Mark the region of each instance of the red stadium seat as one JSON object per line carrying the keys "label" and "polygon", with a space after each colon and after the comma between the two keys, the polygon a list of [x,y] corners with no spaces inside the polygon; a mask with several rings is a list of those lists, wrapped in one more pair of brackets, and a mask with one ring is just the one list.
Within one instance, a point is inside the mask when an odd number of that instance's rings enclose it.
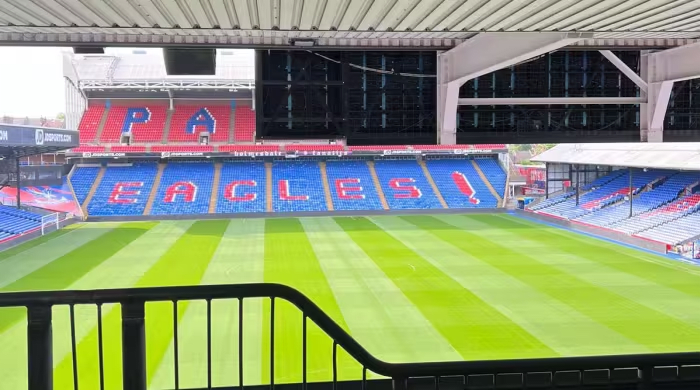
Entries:
{"label": "red stadium seat", "polygon": [[117,146],[112,146],[110,150],[113,152],[136,153],[141,153],[146,152],[146,146],[142,145],[119,145]]}
{"label": "red stadium seat", "polygon": [[223,145],[219,147],[219,152],[279,152],[280,150],[279,145]]}
{"label": "red stadium seat", "polygon": [[105,109],[105,106],[101,105],[94,105],[88,107],[82,117],[78,128],[80,141],[82,143],[92,143],[97,142],[96,137],[101,119]]}
{"label": "red stadium seat", "polygon": [[373,145],[371,146],[350,146],[347,148],[351,151],[372,151],[393,150],[406,150],[408,146],[402,145]]}
{"label": "red stadium seat", "polygon": [[110,108],[107,120],[100,139],[101,142],[110,143],[119,142],[127,121],[129,120],[130,109],[144,108],[151,114],[146,123],[135,122],[131,123],[130,127],[133,139],[133,142],[159,142],[162,138],[167,112],[167,107],[160,105],[151,105],[149,106],[114,106]]}
{"label": "red stadium seat", "polygon": [[234,140],[237,142],[252,142],[255,138],[255,127],[256,129],[255,113],[249,106],[236,106],[235,113]]}
{"label": "red stadium seat", "polygon": [[151,147],[151,151],[156,152],[213,152],[213,146],[209,145],[155,145]]}
{"label": "red stadium seat", "polygon": [[302,152],[325,151],[344,151],[345,147],[342,145],[332,145],[328,144],[316,145],[308,145],[302,144],[300,145],[286,145],[284,150],[291,152]]}
{"label": "red stadium seat", "polygon": [[[228,142],[230,119],[230,107],[225,105],[189,106],[176,106],[172,119],[168,139],[171,142],[199,142],[199,133],[203,131],[209,131],[208,127],[202,126],[195,127],[194,132],[187,132],[188,122],[201,110],[205,108],[214,123],[216,131],[211,135],[210,142]],[[209,119],[203,116],[200,119],[204,120]]]}
{"label": "red stadium seat", "polygon": [[77,153],[84,153],[88,152],[92,153],[99,152],[105,152],[105,147],[103,146],[83,145],[81,145],[77,148],[72,149],[72,152]]}

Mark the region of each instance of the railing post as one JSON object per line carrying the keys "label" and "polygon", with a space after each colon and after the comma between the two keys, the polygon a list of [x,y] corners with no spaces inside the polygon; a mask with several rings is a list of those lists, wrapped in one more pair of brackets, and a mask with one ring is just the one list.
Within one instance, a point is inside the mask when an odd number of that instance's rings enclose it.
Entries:
{"label": "railing post", "polygon": [[123,380],[123,388],[130,390],[146,390],[147,386],[146,369],[145,328],[145,306],[144,302],[123,302],[121,311],[122,315],[122,336]]}
{"label": "railing post", "polygon": [[28,310],[27,334],[28,350],[28,390],[53,390],[52,330],[52,311],[51,306],[31,306],[27,308]]}

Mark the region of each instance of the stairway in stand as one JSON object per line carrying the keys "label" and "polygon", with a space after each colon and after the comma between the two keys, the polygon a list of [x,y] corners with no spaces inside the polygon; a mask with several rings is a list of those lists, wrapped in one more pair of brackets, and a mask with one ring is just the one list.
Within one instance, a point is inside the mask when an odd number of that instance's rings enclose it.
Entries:
{"label": "stairway in stand", "polygon": [[376,172],[374,161],[366,161],[369,168],[375,187],[380,199],[380,201],[384,210],[389,210],[388,202],[386,200],[380,181]]}
{"label": "stairway in stand", "polygon": [[266,161],[265,165],[266,173],[266,212],[273,212],[273,187],[272,180],[273,182],[272,175],[272,163]]}
{"label": "stairway in stand", "polygon": [[426,178],[443,208],[445,209],[449,208],[432,177],[431,173],[426,165],[424,160],[420,159],[418,162],[422,169]]}
{"label": "stairway in stand", "polygon": [[326,162],[324,161],[319,162],[319,167],[321,172],[322,182],[324,190],[325,198],[328,211],[333,211],[334,209],[333,203],[328,180],[326,166]]}
{"label": "stairway in stand", "polygon": [[150,215],[151,210],[157,193],[159,188],[163,172],[166,166],[167,165],[163,163],[159,163],[158,169],[147,203],[146,207],[145,207],[143,215]]}
{"label": "stairway in stand", "polygon": [[218,190],[220,181],[221,173],[222,163],[218,162],[215,165],[215,170],[210,200],[208,214],[212,214],[216,213],[217,202]]}
{"label": "stairway in stand", "polygon": [[475,160],[472,159],[471,162],[475,170],[481,179],[495,198],[497,199],[497,204],[501,204],[503,203],[503,199],[501,195],[496,191]]}
{"label": "stairway in stand", "polygon": [[81,207],[84,216],[87,217],[88,215],[88,207],[105,174],[106,170],[106,166],[102,166],[83,204]]}

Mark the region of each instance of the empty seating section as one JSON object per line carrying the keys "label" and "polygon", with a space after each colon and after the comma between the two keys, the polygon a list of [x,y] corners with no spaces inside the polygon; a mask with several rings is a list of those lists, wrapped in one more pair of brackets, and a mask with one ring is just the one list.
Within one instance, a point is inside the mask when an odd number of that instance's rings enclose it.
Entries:
{"label": "empty seating section", "polygon": [[115,145],[110,148],[111,153],[112,152],[118,152],[133,153],[146,152],[146,146],[142,145]]}
{"label": "empty seating section", "polygon": [[380,210],[383,208],[366,161],[327,161],[326,168],[333,204],[335,210]]}
{"label": "empty seating section", "polygon": [[278,212],[307,211],[322,211],[327,209],[319,164],[315,161],[296,161],[294,162],[274,162],[272,167],[273,185],[273,211]]}
{"label": "empty seating section", "polygon": [[[607,183],[589,192],[580,195],[579,205],[576,205],[575,197],[569,198],[565,201],[542,210],[542,212],[570,219],[575,219],[591,213],[604,207],[622,200],[625,196],[629,195],[629,172],[627,171]],[[657,171],[653,171],[644,172],[636,169],[633,173],[633,189],[636,194],[642,188],[656,179],[662,177],[663,173]]]}
{"label": "empty seating section", "polygon": [[329,144],[313,145],[297,145],[291,144],[293,145],[286,145],[285,150],[289,152],[302,152],[325,151],[344,151],[345,149],[343,145],[333,145]]}
{"label": "empty seating section", "polygon": [[131,132],[133,142],[138,142],[142,143],[151,142],[161,142],[167,114],[167,107],[162,105],[151,105],[147,106],[112,106],[109,111],[107,119],[99,141],[106,143],[114,143],[119,142],[123,133]]}
{"label": "empty seating section", "polygon": [[695,237],[700,234],[700,212],[697,211],[687,214],[682,217],[644,231],[637,234],[637,236],[669,244],[677,244]]}
{"label": "empty seating section", "polygon": [[210,141],[215,142],[227,142],[229,129],[230,117],[230,106],[224,105],[192,106],[186,106],[176,106],[173,113],[168,137],[168,141],[173,142],[198,142],[200,133],[205,132],[210,132]]}
{"label": "empty seating section", "polygon": [[234,142],[253,142],[255,139],[255,131],[256,125],[255,112],[248,106],[237,105],[235,109],[234,134]]}
{"label": "empty seating section", "polygon": [[70,180],[78,203],[82,205],[89,193],[91,188],[97,177],[100,170],[100,167],[76,167],[74,172]]}
{"label": "empty seating section", "polygon": [[436,159],[426,161],[427,166],[433,179],[449,208],[493,208],[498,206],[498,201],[489,190],[478,174],[469,160],[463,159]]}
{"label": "empty seating section", "polygon": [[154,183],[157,171],[157,163],[141,163],[128,166],[109,166],[105,169],[105,173],[88,207],[88,214],[94,216],[127,215],[142,215],[146,205]]}
{"label": "empty seating section", "polygon": [[506,173],[501,166],[498,160],[493,158],[476,158],[475,161],[492,186],[501,197],[504,197],[507,178]]}
{"label": "empty seating section", "polygon": [[611,228],[629,234],[639,233],[643,231],[679,218],[685,215],[696,211],[700,206],[700,194],[693,194],[681,198],[658,208],[642,214],[636,215],[631,218],[624,220],[612,225]]}
{"label": "empty seating section", "polygon": [[218,148],[220,152],[280,152],[280,148],[279,145],[232,145],[222,145]]}
{"label": "empty seating section", "polygon": [[77,148],[72,149],[73,152],[78,153],[85,153],[89,152],[92,153],[103,152],[107,149],[103,146],[82,145]]}
{"label": "empty seating section", "polygon": [[229,162],[222,165],[219,185],[217,196],[216,213],[266,212],[266,172],[264,162],[259,162]]}
{"label": "empty seating section", "polygon": [[92,105],[87,108],[82,117],[79,126],[78,126],[80,142],[82,144],[97,142],[96,138],[100,122],[102,118],[105,108],[103,105]]}
{"label": "empty seating section", "polygon": [[214,147],[210,145],[154,145],[150,148],[152,152],[210,152],[214,150]]}
{"label": "empty seating section", "polygon": [[24,233],[41,226],[41,216],[33,213],[7,206],[0,205],[0,240],[4,240],[10,238],[15,235]]}
{"label": "empty seating section", "polygon": [[154,203],[151,211],[151,215],[198,214],[204,214],[208,213],[214,175],[214,165],[210,163],[171,163],[164,169]]}
{"label": "empty seating section", "polygon": [[421,168],[416,160],[381,160],[375,162],[375,169],[380,182],[388,204],[391,209],[440,209],[442,206],[433,191]]}
{"label": "empty seating section", "polygon": [[372,151],[393,150],[407,150],[407,146],[403,145],[378,145],[376,146],[349,146],[347,150],[354,151]]}
{"label": "empty seating section", "polygon": [[[670,176],[667,180],[657,187],[652,190],[643,192],[633,199],[632,204],[632,211],[633,215],[638,215],[665,204],[677,198],[680,192],[690,185],[697,182],[700,177],[699,175],[690,173],[681,173],[675,174],[672,172],[655,171],[651,173],[651,177],[655,177],[659,175]],[[625,201],[613,206],[604,208],[596,212],[580,218],[580,221],[599,226],[609,226],[614,224],[629,217],[630,207],[630,201]]]}

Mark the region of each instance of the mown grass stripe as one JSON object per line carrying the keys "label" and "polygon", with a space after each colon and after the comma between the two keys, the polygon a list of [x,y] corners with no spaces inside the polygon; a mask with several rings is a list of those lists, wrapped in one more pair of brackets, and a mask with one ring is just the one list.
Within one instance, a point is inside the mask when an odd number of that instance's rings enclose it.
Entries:
{"label": "mown grass stripe", "polygon": [[300,220],[346,321],[353,337],[364,347],[380,359],[393,362],[442,361],[459,360],[460,356],[414,305],[332,218],[308,218]]}
{"label": "mown grass stripe", "polygon": [[0,262],[8,258],[12,257],[49,242],[77,229],[83,225],[80,224],[74,224],[61,229],[23,243],[0,252]]}
{"label": "mown grass stripe", "polygon": [[[530,229],[524,232],[520,232],[516,235],[519,242],[517,250],[523,252],[538,252],[546,250],[551,256],[542,257],[541,261],[568,273],[577,275],[582,280],[605,289],[657,311],[693,325],[700,328],[700,313],[696,310],[688,310],[688,307],[700,307],[700,296],[694,296],[621,270],[629,267],[613,267],[605,264],[609,261],[615,264],[620,264],[624,259],[619,259],[617,255],[607,256],[599,250],[583,251],[573,249],[580,248],[580,243],[563,236],[551,243],[542,240],[551,239],[551,234]],[[492,230],[494,235],[505,241],[512,241],[516,239],[512,229],[520,225],[509,220],[497,218],[485,220],[479,219],[477,223]],[[638,259],[626,259],[630,262],[646,264]],[[694,276],[696,284],[700,284],[700,277]],[[557,261],[550,261],[552,256],[557,256]],[[617,259],[611,261],[611,257]]]}
{"label": "mown grass stripe", "polygon": [[[264,271],[265,281],[292,285],[310,298],[343,328],[348,329],[331,289],[299,220],[291,219],[271,219],[265,221],[265,258]],[[277,299],[275,305],[275,377],[277,383],[297,383],[301,381],[302,375],[302,313],[290,303]],[[308,380],[313,381],[327,381],[331,379],[332,341],[314,324],[309,320],[307,332],[308,351],[314,351],[308,354]],[[263,383],[269,383],[270,371],[270,301],[265,299],[263,307],[262,379]],[[362,374],[356,363],[343,354],[339,362],[339,369],[344,373],[356,372],[358,376]]]}
{"label": "mown grass stripe", "polygon": [[561,355],[568,356],[595,355],[608,353],[612,348],[623,353],[643,353],[649,350],[559,301],[528,285],[482,260],[483,255],[475,256],[469,253],[473,243],[458,230],[451,229],[442,222],[434,219],[408,222],[400,217],[379,217],[373,219],[376,223],[458,282],[532,334]]}
{"label": "mown grass stripe", "polygon": [[[119,251],[122,247],[130,243],[145,233],[148,229],[142,224],[136,223],[134,224],[124,224],[117,230],[111,230],[103,234],[42,267],[28,275],[4,287],[1,291],[16,291],[59,290],[65,289],[77,280]],[[11,326],[24,318],[26,310],[22,308],[2,308],[0,312],[0,333],[5,331]]]}
{"label": "mown grass stripe", "polygon": [[[493,234],[496,228],[485,229],[466,216],[442,216],[436,217],[450,225],[465,232],[465,238],[474,244],[472,250],[482,253],[499,254],[495,256],[484,256],[491,264],[574,308],[580,312],[656,352],[665,352],[677,350],[680,340],[684,341],[690,349],[700,348],[700,329],[612,292],[582,280],[578,275],[568,273],[546,263],[540,259],[548,258],[547,262],[571,261],[571,259],[543,251],[528,253],[520,252],[514,249],[520,244],[518,240],[510,241]],[[420,217],[406,217],[409,221]]]}
{"label": "mown grass stripe", "polygon": [[65,255],[99,237],[111,231],[116,225],[112,225],[97,229],[88,227],[72,230],[60,236],[54,241],[47,242],[43,245],[34,246],[6,259],[0,263],[0,291],[5,287],[15,282],[51,262]]}
{"label": "mown grass stripe", "polygon": [[[192,225],[193,221],[179,221],[175,222],[144,223],[144,227],[152,226],[146,233],[128,245],[69,287],[71,289],[120,288],[132,287],[148,270],[177,240]],[[97,310],[95,306],[80,307],[76,307],[76,338],[79,342],[77,350],[80,388],[98,388]],[[54,311],[53,321],[54,341],[54,381],[56,388],[69,388],[73,385],[72,376],[72,354],[70,342],[68,307],[61,307]],[[109,337],[119,338],[120,328],[112,326],[109,333],[105,334],[105,340]],[[110,354],[104,357],[109,364],[120,364],[118,355]],[[116,305],[104,305],[103,310],[103,321],[107,318]]]}
{"label": "mown grass stripe", "polygon": [[541,356],[551,356],[556,353],[539,340],[438,269],[366,218],[335,218],[336,221],[348,234],[394,282],[433,325],[465,359],[490,359],[522,357],[520,353],[514,353],[513,345],[518,345],[523,352],[532,357]]}
{"label": "mown grass stripe", "polygon": [[[683,263],[660,256],[650,254],[620,245],[526,220],[518,217],[504,215],[499,217],[512,223],[527,227],[529,236],[546,234],[550,236],[555,235],[556,239],[551,240],[551,245],[561,251],[578,255],[628,274],[633,275],[696,297],[700,297],[700,270],[697,266]],[[582,242],[586,243],[588,250],[582,252],[578,251]],[[615,256],[610,256],[611,251]]]}
{"label": "mown grass stripe", "polygon": [[[201,281],[205,285],[248,283],[263,282],[264,248],[264,219],[235,219],[231,220]],[[212,383],[214,387],[238,386],[238,299],[214,300],[211,305],[212,327]],[[180,387],[185,388],[206,388],[206,302],[192,302],[182,320],[179,328],[180,336],[179,348],[180,360]],[[262,300],[250,299],[244,302],[243,312],[244,324],[244,381],[248,384],[260,384],[261,342]],[[174,348],[172,341],[151,384],[152,388],[174,388],[173,369]]]}
{"label": "mown grass stripe", "polygon": [[[182,235],[134,285],[134,287],[198,285],[227,225],[228,221],[199,221],[193,223],[189,229]],[[148,381],[152,379],[173,336],[172,304],[168,302],[146,303],[146,357]],[[122,389],[121,354],[121,310],[117,305],[103,319],[104,332],[105,384],[107,389]],[[95,384],[97,372],[92,370],[82,374],[79,380],[91,384]],[[179,307],[179,321],[187,310],[188,302],[180,302]]]}

